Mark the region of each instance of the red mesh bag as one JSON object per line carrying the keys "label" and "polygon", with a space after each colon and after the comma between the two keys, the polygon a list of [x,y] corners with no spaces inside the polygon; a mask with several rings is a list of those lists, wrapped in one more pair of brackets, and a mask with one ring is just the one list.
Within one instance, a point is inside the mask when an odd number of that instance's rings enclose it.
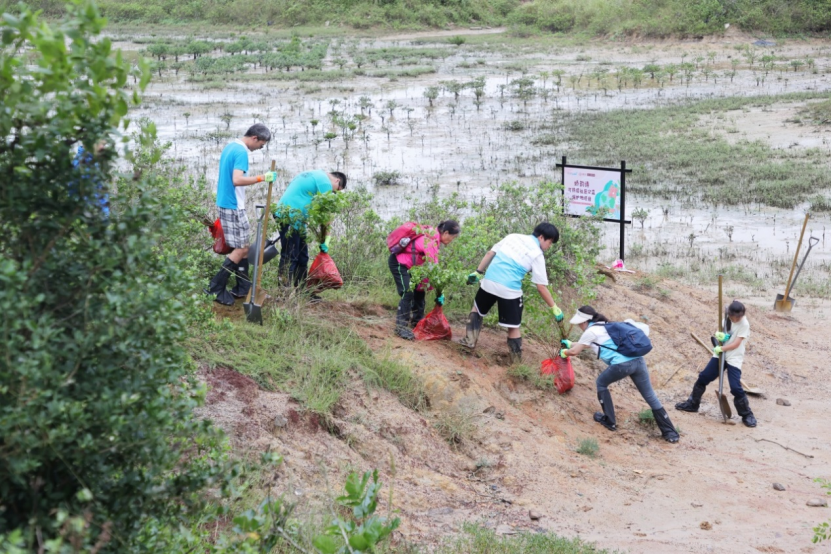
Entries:
{"label": "red mesh bag", "polygon": [[317,292],[329,289],[340,289],[343,285],[343,280],[333,260],[329,254],[320,252],[315,258],[310,268],[307,281],[307,286]]}
{"label": "red mesh bag", "polygon": [[227,245],[219,217],[213,224],[208,225],[210,234],[214,240],[213,249],[214,252],[221,255],[226,255],[232,252],[234,249]]}
{"label": "red mesh bag", "polygon": [[560,394],[564,393],[571,389],[574,385],[575,377],[570,358],[563,358],[559,356],[552,359],[546,359],[542,361],[541,370],[541,375],[554,375],[554,384]]}
{"label": "red mesh bag", "polygon": [[416,326],[412,332],[417,340],[450,340],[452,337],[452,331],[449,323],[443,313],[442,306],[437,304]]}

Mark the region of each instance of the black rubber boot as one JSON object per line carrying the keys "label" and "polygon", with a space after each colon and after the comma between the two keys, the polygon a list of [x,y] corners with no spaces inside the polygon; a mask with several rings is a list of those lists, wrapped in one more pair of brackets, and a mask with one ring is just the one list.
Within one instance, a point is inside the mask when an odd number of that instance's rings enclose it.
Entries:
{"label": "black rubber boot", "polygon": [[409,327],[410,318],[413,299],[412,292],[406,292],[402,297],[399,303],[396,318],[396,334],[400,337],[407,340],[414,340],[414,335],[412,331]]}
{"label": "black rubber boot", "polygon": [[596,412],[594,415],[594,420],[613,432],[617,430],[616,425],[615,411],[610,392],[607,390],[601,392],[597,392],[597,396],[602,408],[603,412]]}
{"label": "black rubber boot", "polygon": [[469,315],[469,320],[466,327],[466,335],[460,342],[462,345],[472,349],[476,346],[481,329],[483,320],[483,317],[476,312],[471,312]]}
{"label": "black rubber boot", "polygon": [[244,259],[237,265],[237,269],[235,273],[235,280],[236,282],[234,287],[231,291],[231,295],[237,298],[245,298],[250,290],[251,288],[251,280],[248,272],[249,268],[249,260]]}
{"label": "black rubber boot", "polygon": [[413,295],[412,312],[411,311],[410,325],[413,329],[424,317],[426,302],[426,294],[423,292],[415,291]]}
{"label": "black rubber boot", "polygon": [[734,405],[738,414],[742,417],[743,423],[748,427],[757,427],[757,421],[750,408],[748,398],[746,395],[740,398],[734,398]]}
{"label": "black rubber boot", "polygon": [[661,432],[664,439],[671,443],[676,443],[679,439],[679,435],[668,416],[666,411],[663,407],[652,411],[655,421]]}
{"label": "black rubber boot", "polygon": [[511,364],[518,364],[522,362],[522,337],[518,338],[508,338],[507,341],[510,353]]}
{"label": "black rubber boot", "polygon": [[210,283],[209,288],[205,289],[205,293],[211,295],[215,295],[215,301],[221,304],[228,306],[234,305],[234,298],[226,289],[228,280],[238,265],[226,257],[220,270],[213,278]]}
{"label": "black rubber boot", "polygon": [[706,389],[706,387],[696,383],[693,388],[692,393],[686,401],[676,404],[675,407],[677,410],[696,413],[699,410],[701,399]]}

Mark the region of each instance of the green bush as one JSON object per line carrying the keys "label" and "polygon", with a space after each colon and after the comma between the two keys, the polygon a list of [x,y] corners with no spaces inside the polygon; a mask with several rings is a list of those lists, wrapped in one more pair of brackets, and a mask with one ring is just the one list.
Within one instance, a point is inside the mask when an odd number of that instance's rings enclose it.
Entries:
{"label": "green bush", "polygon": [[[4,314],[0,329],[5,354],[0,358],[0,541],[28,550],[121,552],[168,551],[152,538],[179,526],[192,511],[201,508],[202,489],[224,485],[220,435],[191,414],[205,391],[186,375],[193,366],[182,345],[196,304],[191,299],[194,283],[165,246],[178,214],[161,200],[154,180],[135,173],[131,180],[132,198],[122,203],[114,194],[109,217],[103,213],[99,199],[114,180],[114,148],[104,152],[91,163],[73,167],[71,147],[80,143],[91,153],[97,141],[116,133],[131,103],[138,100],[126,90],[130,67],[100,34],[104,23],[93,4],[80,1],[69,5],[69,18],[50,27],[24,5],[5,17],[2,30],[0,135],[8,138],[0,152],[0,171],[11,185],[0,188],[0,308]],[[17,53],[28,49],[33,55],[26,63]],[[139,89],[150,77],[143,67]]]}

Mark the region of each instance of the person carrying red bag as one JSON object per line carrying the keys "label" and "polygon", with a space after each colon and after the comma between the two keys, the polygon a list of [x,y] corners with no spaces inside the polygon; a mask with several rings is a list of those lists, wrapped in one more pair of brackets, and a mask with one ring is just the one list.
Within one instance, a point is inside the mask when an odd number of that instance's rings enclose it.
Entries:
{"label": "person carrying red bag", "polygon": [[[460,235],[460,224],[454,220],[441,221],[436,229],[412,223],[402,225],[391,233],[390,237],[401,235],[402,244],[396,241],[398,247],[392,246],[388,264],[401,299],[398,306],[395,331],[398,336],[407,340],[415,340],[411,327],[415,327],[424,316],[425,304],[425,292],[423,284],[419,284],[414,290],[410,290],[410,269],[415,266],[423,265],[426,259],[438,264],[439,245],[448,245]],[[444,300],[443,295],[435,300],[439,305],[443,305]]]}

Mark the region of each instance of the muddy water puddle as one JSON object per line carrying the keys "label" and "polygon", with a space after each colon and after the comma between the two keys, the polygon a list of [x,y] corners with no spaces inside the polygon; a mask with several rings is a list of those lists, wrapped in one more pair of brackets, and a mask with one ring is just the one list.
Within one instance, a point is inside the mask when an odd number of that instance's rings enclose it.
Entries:
{"label": "muddy water puddle", "polygon": [[[218,89],[168,74],[149,86],[143,106],[133,114],[155,120],[161,139],[171,141],[173,154],[193,173],[214,182],[219,155],[225,144],[254,122],[263,121],[275,135],[267,150],[251,154],[252,171],[264,171],[273,157],[282,171],[282,187],[292,175],[309,168],[329,168],[347,171],[353,184],[375,193],[375,209],[384,217],[404,214],[415,198],[424,197],[433,185],[442,197],[454,193],[471,200],[490,195],[493,184],[514,181],[531,184],[560,177],[555,165],[570,147],[557,132],[557,122],[565,113],[621,109],[647,109],[695,99],[764,95],[828,89],[829,50],[823,42],[758,49],[782,57],[811,56],[814,68],[794,71],[770,70],[741,66],[730,76],[742,42],[715,44],[663,44],[623,47],[610,46],[552,47],[543,52],[501,45],[498,35],[475,49],[465,46],[440,59],[419,62],[436,68],[436,73],[404,79],[357,77],[336,82],[234,81],[232,75]],[[638,222],[627,230],[627,262],[652,270],[667,260],[683,265],[695,258],[721,257],[734,264],[744,264],[762,278],[774,278],[767,265],[792,257],[805,206],[793,210],[698,207],[683,199],[671,203],[629,195],[626,211],[642,208],[650,211],[642,231]],[[826,131],[801,126],[791,121],[799,103],[705,116],[700,124],[726,140],[763,140],[778,148],[829,148]],[[648,64],[693,62],[708,72],[696,74],[688,83],[681,73],[659,86],[647,75],[637,89],[630,83],[618,90],[606,76],[605,87],[599,87],[598,75],[611,75],[622,67],[641,68]],[[469,82],[478,77],[484,78],[484,94],[477,107],[473,89],[465,89],[457,97],[445,91],[430,106],[424,91],[448,81]],[[822,276],[820,263],[831,258],[831,246],[823,242],[813,250],[805,275]],[[396,40],[374,40],[356,45],[443,48],[447,45]],[[607,262],[617,257],[617,226],[606,222],[604,227]],[[831,227],[831,218],[817,214],[808,227],[816,235]],[[515,81],[524,77],[533,79],[534,94],[524,97],[516,92]],[[385,172],[398,185],[378,187],[372,177]],[[637,184],[637,172],[627,179]],[[255,199],[265,193],[252,190]]]}

